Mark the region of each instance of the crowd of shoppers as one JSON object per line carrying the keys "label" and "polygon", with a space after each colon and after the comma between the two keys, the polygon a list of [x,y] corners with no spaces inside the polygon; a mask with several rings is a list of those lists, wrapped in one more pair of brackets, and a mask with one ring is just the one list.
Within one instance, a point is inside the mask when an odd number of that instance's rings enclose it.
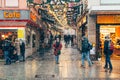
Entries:
{"label": "crowd of shoppers", "polygon": [[[0,42],[1,46],[0,44],[0,49],[2,49],[4,54],[5,61],[5,65],[11,65],[9,64],[17,62],[21,61],[25,61],[25,44],[23,40],[21,38],[20,40],[16,39],[15,42],[13,42],[6,38],[1,44]],[[109,36],[107,36],[105,37],[104,46],[104,52],[103,50],[105,57],[105,64],[104,68],[106,72],[109,70],[109,72],[112,72],[113,67],[112,66],[111,59],[110,61],[110,56],[112,55],[114,48],[113,42],[111,41]],[[81,67],[85,68],[84,60],[85,61],[87,59],[89,67],[93,66],[92,65],[92,62],[90,58],[90,50],[92,49],[92,45],[89,41],[85,35],[83,35],[82,38],[82,43],[81,58]],[[54,51],[55,59],[56,64],[59,64],[59,57],[61,53],[62,46],[61,39],[61,35],[56,35],[54,38],[55,42],[53,43],[53,47]],[[69,44],[71,40],[71,45],[72,47],[75,43],[74,41],[76,40],[76,36],[72,35],[73,36],[68,35],[64,35],[65,46]],[[52,44],[51,42],[53,41],[53,37],[51,33],[49,37],[48,35],[48,37],[50,41],[47,42],[51,44]]]}
{"label": "crowd of shoppers", "polygon": [[74,35],[64,35],[64,36],[65,48],[66,46],[67,48],[70,43],[71,41],[71,46],[74,46],[76,43],[76,36]]}
{"label": "crowd of shoppers", "polygon": [[7,37],[6,39],[2,41],[1,48],[2,51],[4,56],[5,61],[5,65],[11,65],[9,64],[17,62],[21,61],[25,61],[25,44],[23,40],[22,39],[18,40],[16,38],[15,42],[10,41]]}

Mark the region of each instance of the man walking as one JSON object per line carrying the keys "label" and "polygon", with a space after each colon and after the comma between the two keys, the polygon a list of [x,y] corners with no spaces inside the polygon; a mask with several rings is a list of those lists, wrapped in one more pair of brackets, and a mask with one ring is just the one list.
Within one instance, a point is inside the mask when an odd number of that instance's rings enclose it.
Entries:
{"label": "man walking", "polygon": [[84,61],[86,58],[87,60],[90,68],[92,65],[89,54],[89,43],[88,39],[84,36],[82,38],[82,63],[81,67],[85,68]]}

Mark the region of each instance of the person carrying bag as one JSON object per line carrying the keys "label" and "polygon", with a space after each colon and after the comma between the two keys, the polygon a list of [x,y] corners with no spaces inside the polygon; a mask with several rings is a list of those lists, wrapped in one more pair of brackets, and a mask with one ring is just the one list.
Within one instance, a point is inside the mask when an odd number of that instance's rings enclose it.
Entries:
{"label": "person carrying bag", "polygon": [[59,38],[57,38],[55,43],[53,44],[54,52],[56,63],[57,64],[59,64],[59,56],[61,53],[62,44],[60,42]]}

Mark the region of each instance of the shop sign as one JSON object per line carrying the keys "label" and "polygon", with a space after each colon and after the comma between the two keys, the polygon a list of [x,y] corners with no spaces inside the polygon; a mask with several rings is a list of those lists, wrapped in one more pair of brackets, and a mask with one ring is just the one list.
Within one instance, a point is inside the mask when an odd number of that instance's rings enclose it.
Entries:
{"label": "shop sign", "polygon": [[85,16],[78,22],[77,27],[79,27],[83,24],[86,23],[87,19],[87,17]]}
{"label": "shop sign", "polygon": [[120,15],[98,15],[97,18],[97,24],[118,24],[119,23],[120,25]]}
{"label": "shop sign", "polygon": [[28,10],[0,10],[0,20],[25,20],[26,18],[26,20],[30,19],[30,11]]}
{"label": "shop sign", "polygon": [[24,29],[18,29],[18,38],[24,38]]}
{"label": "shop sign", "polygon": [[4,18],[20,18],[20,12],[10,12],[4,11]]}
{"label": "shop sign", "polygon": [[37,21],[37,19],[36,15],[31,12],[30,15],[30,19],[35,22]]}

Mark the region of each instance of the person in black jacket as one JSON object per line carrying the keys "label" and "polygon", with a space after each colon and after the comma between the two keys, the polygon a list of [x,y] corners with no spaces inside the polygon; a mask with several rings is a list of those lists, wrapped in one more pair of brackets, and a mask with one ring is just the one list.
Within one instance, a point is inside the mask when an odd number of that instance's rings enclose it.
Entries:
{"label": "person in black jacket", "polygon": [[84,62],[86,58],[89,64],[89,67],[93,66],[92,65],[92,61],[91,63],[90,57],[89,50],[90,52],[89,46],[89,42],[86,36],[84,35],[83,34],[82,41],[82,51],[81,49],[82,57],[81,58],[82,62],[81,67],[85,68],[85,65]]}
{"label": "person in black jacket", "polygon": [[24,44],[23,40],[20,39],[20,52],[23,59],[24,62],[25,60],[25,42]]}
{"label": "person in black jacket", "polygon": [[10,43],[8,39],[5,39],[3,48],[5,60],[5,65],[7,65],[11,64],[10,53]]}
{"label": "person in black jacket", "polygon": [[110,67],[109,71],[110,70],[109,72],[111,72],[113,68],[112,67],[111,61],[110,58],[110,51],[109,46],[110,40],[109,36],[106,36],[105,39],[104,44],[104,48],[105,60],[105,66],[104,67],[106,72],[108,68],[108,63],[109,65],[109,69]]}

